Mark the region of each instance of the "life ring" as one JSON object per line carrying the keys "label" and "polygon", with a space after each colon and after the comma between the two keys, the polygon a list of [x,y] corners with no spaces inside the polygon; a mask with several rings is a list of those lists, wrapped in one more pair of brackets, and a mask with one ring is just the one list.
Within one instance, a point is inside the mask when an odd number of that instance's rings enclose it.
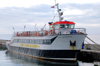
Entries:
{"label": "life ring", "polygon": [[45,35],[48,35],[48,31],[45,31]]}
{"label": "life ring", "polygon": [[31,33],[30,36],[34,36],[34,33]]}
{"label": "life ring", "polygon": [[27,36],[29,36],[29,32],[27,30],[26,34],[27,32]]}
{"label": "life ring", "polygon": [[18,33],[18,36],[20,36],[20,33]]}
{"label": "life ring", "polygon": [[24,32],[23,31],[22,36],[24,36]]}
{"label": "life ring", "polygon": [[22,32],[21,35],[22,37]]}
{"label": "life ring", "polygon": [[36,31],[36,35],[37,37],[37,33]]}
{"label": "life ring", "polygon": [[39,32],[38,31],[38,36],[41,36]]}
{"label": "life ring", "polygon": [[25,32],[25,36],[27,36],[27,32]]}
{"label": "life ring", "polygon": [[49,33],[49,35],[52,35],[52,31],[54,30],[50,30]]}
{"label": "life ring", "polygon": [[14,34],[17,36],[17,33]]}
{"label": "life ring", "polygon": [[80,33],[80,31],[77,31],[77,33]]}

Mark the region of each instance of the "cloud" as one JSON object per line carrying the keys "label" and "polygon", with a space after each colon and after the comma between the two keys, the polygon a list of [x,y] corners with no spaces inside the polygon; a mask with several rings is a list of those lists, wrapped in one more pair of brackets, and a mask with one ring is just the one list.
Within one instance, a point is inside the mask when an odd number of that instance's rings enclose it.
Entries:
{"label": "cloud", "polygon": [[51,3],[55,4],[53,2],[55,1],[51,0],[53,1],[41,0],[1,0],[3,1],[0,0],[0,7],[24,7],[28,8],[32,6],[37,6],[43,4],[50,4],[48,3],[53,4]]}
{"label": "cloud", "polygon": [[[7,7],[23,7],[28,8],[32,6],[35,6],[43,4],[54,5],[55,4],[54,0],[47,0],[49,1],[45,0],[0,0],[0,8]],[[56,0],[58,4],[59,3],[62,4],[66,3],[66,4],[70,3],[83,4],[100,4],[100,0],[90,0],[92,1],[88,0]]]}
{"label": "cloud", "polygon": [[79,27],[94,27],[98,28],[99,27],[100,29],[100,24],[87,24],[81,23],[77,23],[76,26]]}
{"label": "cloud", "polygon": [[[40,4],[36,6],[27,7],[29,8],[23,7],[8,7],[0,8],[0,26],[1,30],[2,30],[4,31],[0,32],[0,34],[12,34],[13,32],[12,26],[13,27],[15,28],[15,31],[23,31],[25,24],[26,26],[25,30],[27,31],[32,30],[30,31],[35,30],[35,26],[33,25],[37,24],[37,28],[40,30],[45,24],[47,24],[46,27],[47,30],[48,26],[48,22],[52,21],[53,18],[51,18],[55,15],[54,13],[55,9],[51,9],[51,7],[50,9],[51,5],[44,4]],[[97,28],[100,28],[99,25],[100,27],[100,22],[99,24],[100,18],[100,7],[97,6],[100,6],[98,3],[97,5],[91,4],[76,4],[70,3],[72,4],[61,4],[60,7],[60,9],[61,7],[63,12],[64,10],[64,16],[63,14],[64,20],[73,21],[76,23],[76,27],[84,27],[88,29],[88,33],[91,33],[92,31],[90,27],[94,27],[93,29],[96,31]],[[54,20],[55,21],[53,22],[58,21],[58,15],[57,15]]]}
{"label": "cloud", "polygon": [[[94,0],[96,1],[92,0],[91,1],[89,0],[69,0],[65,2],[69,3],[73,3],[82,4],[91,4],[89,3],[95,4],[96,3],[100,3],[100,0]],[[60,1],[61,0],[59,0],[59,1]],[[63,0],[63,2],[64,2],[64,1]]]}
{"label": "cloud", "polygon": [[87,14],[85,13],[92,11],[88,9],[86,10],[74,9],[65,9],[64,14],[65,15],[82,15]]}

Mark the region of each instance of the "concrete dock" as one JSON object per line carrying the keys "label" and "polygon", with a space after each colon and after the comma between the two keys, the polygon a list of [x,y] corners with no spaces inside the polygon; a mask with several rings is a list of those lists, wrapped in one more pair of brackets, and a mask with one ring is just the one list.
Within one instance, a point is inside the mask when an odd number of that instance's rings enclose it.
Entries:
{"label": "concrete dock", "polygon": [[81,49],[82,54],[80,55],[82,55],[81,58],[82,56],[81,60],[88,61],[86,60],[91,61],[91,60],[94,61],[100,61],[100,45],[96,44],[85,44],[84,47],[84,49]]}
{"label": "concrete dock", "polygon": [[6,49],[6,41],[9,41],[7,40],[0,39],[0,49]]}

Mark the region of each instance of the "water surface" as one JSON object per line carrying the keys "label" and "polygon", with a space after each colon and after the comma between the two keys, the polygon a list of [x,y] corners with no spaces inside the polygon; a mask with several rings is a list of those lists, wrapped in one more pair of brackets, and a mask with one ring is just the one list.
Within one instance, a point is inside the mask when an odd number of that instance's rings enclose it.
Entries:
{"label": "water surface", "polygon": [[6,51],[7,50],[3,51],[4,50],[0,51],[0,56],[1,54],[0,59],[3,59],[1,60],[0,61],[0,66],[77,66],[77,64],[75,63],[69,63],[57,62],[42,60],[38,59],[25,56],[13,53],[6,52]]}
{"label": "water surface", "polygon": [[57,62],[52,61],[42,60],[38,59],[25,56],[18,54],[6,52],[6,50],[0,50],[0,60],[1,58],[0,62],[0,66],[94,66],[94,64],[92,63],[81,63],[83,62],[75,63],[71,63],[67,62],[69,63]]}

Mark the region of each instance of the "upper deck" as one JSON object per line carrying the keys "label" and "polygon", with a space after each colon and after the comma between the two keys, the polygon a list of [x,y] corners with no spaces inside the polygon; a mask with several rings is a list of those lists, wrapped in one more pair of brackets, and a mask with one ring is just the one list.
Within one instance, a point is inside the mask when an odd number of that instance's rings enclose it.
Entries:
{"label": "upper deck", "polygon": [[45,30],[35,31],[27,31],[17,32],[13,35],[16,36],[43,36],[52,35],[56,35],[69,34],[78,34],[82,33],[86,34],[86,29],[84,28],[75,28],[75,23],[71,21],[59,21],[57,22],[52,23],[54,22],[50,23],[49,24],[49,30]]}

